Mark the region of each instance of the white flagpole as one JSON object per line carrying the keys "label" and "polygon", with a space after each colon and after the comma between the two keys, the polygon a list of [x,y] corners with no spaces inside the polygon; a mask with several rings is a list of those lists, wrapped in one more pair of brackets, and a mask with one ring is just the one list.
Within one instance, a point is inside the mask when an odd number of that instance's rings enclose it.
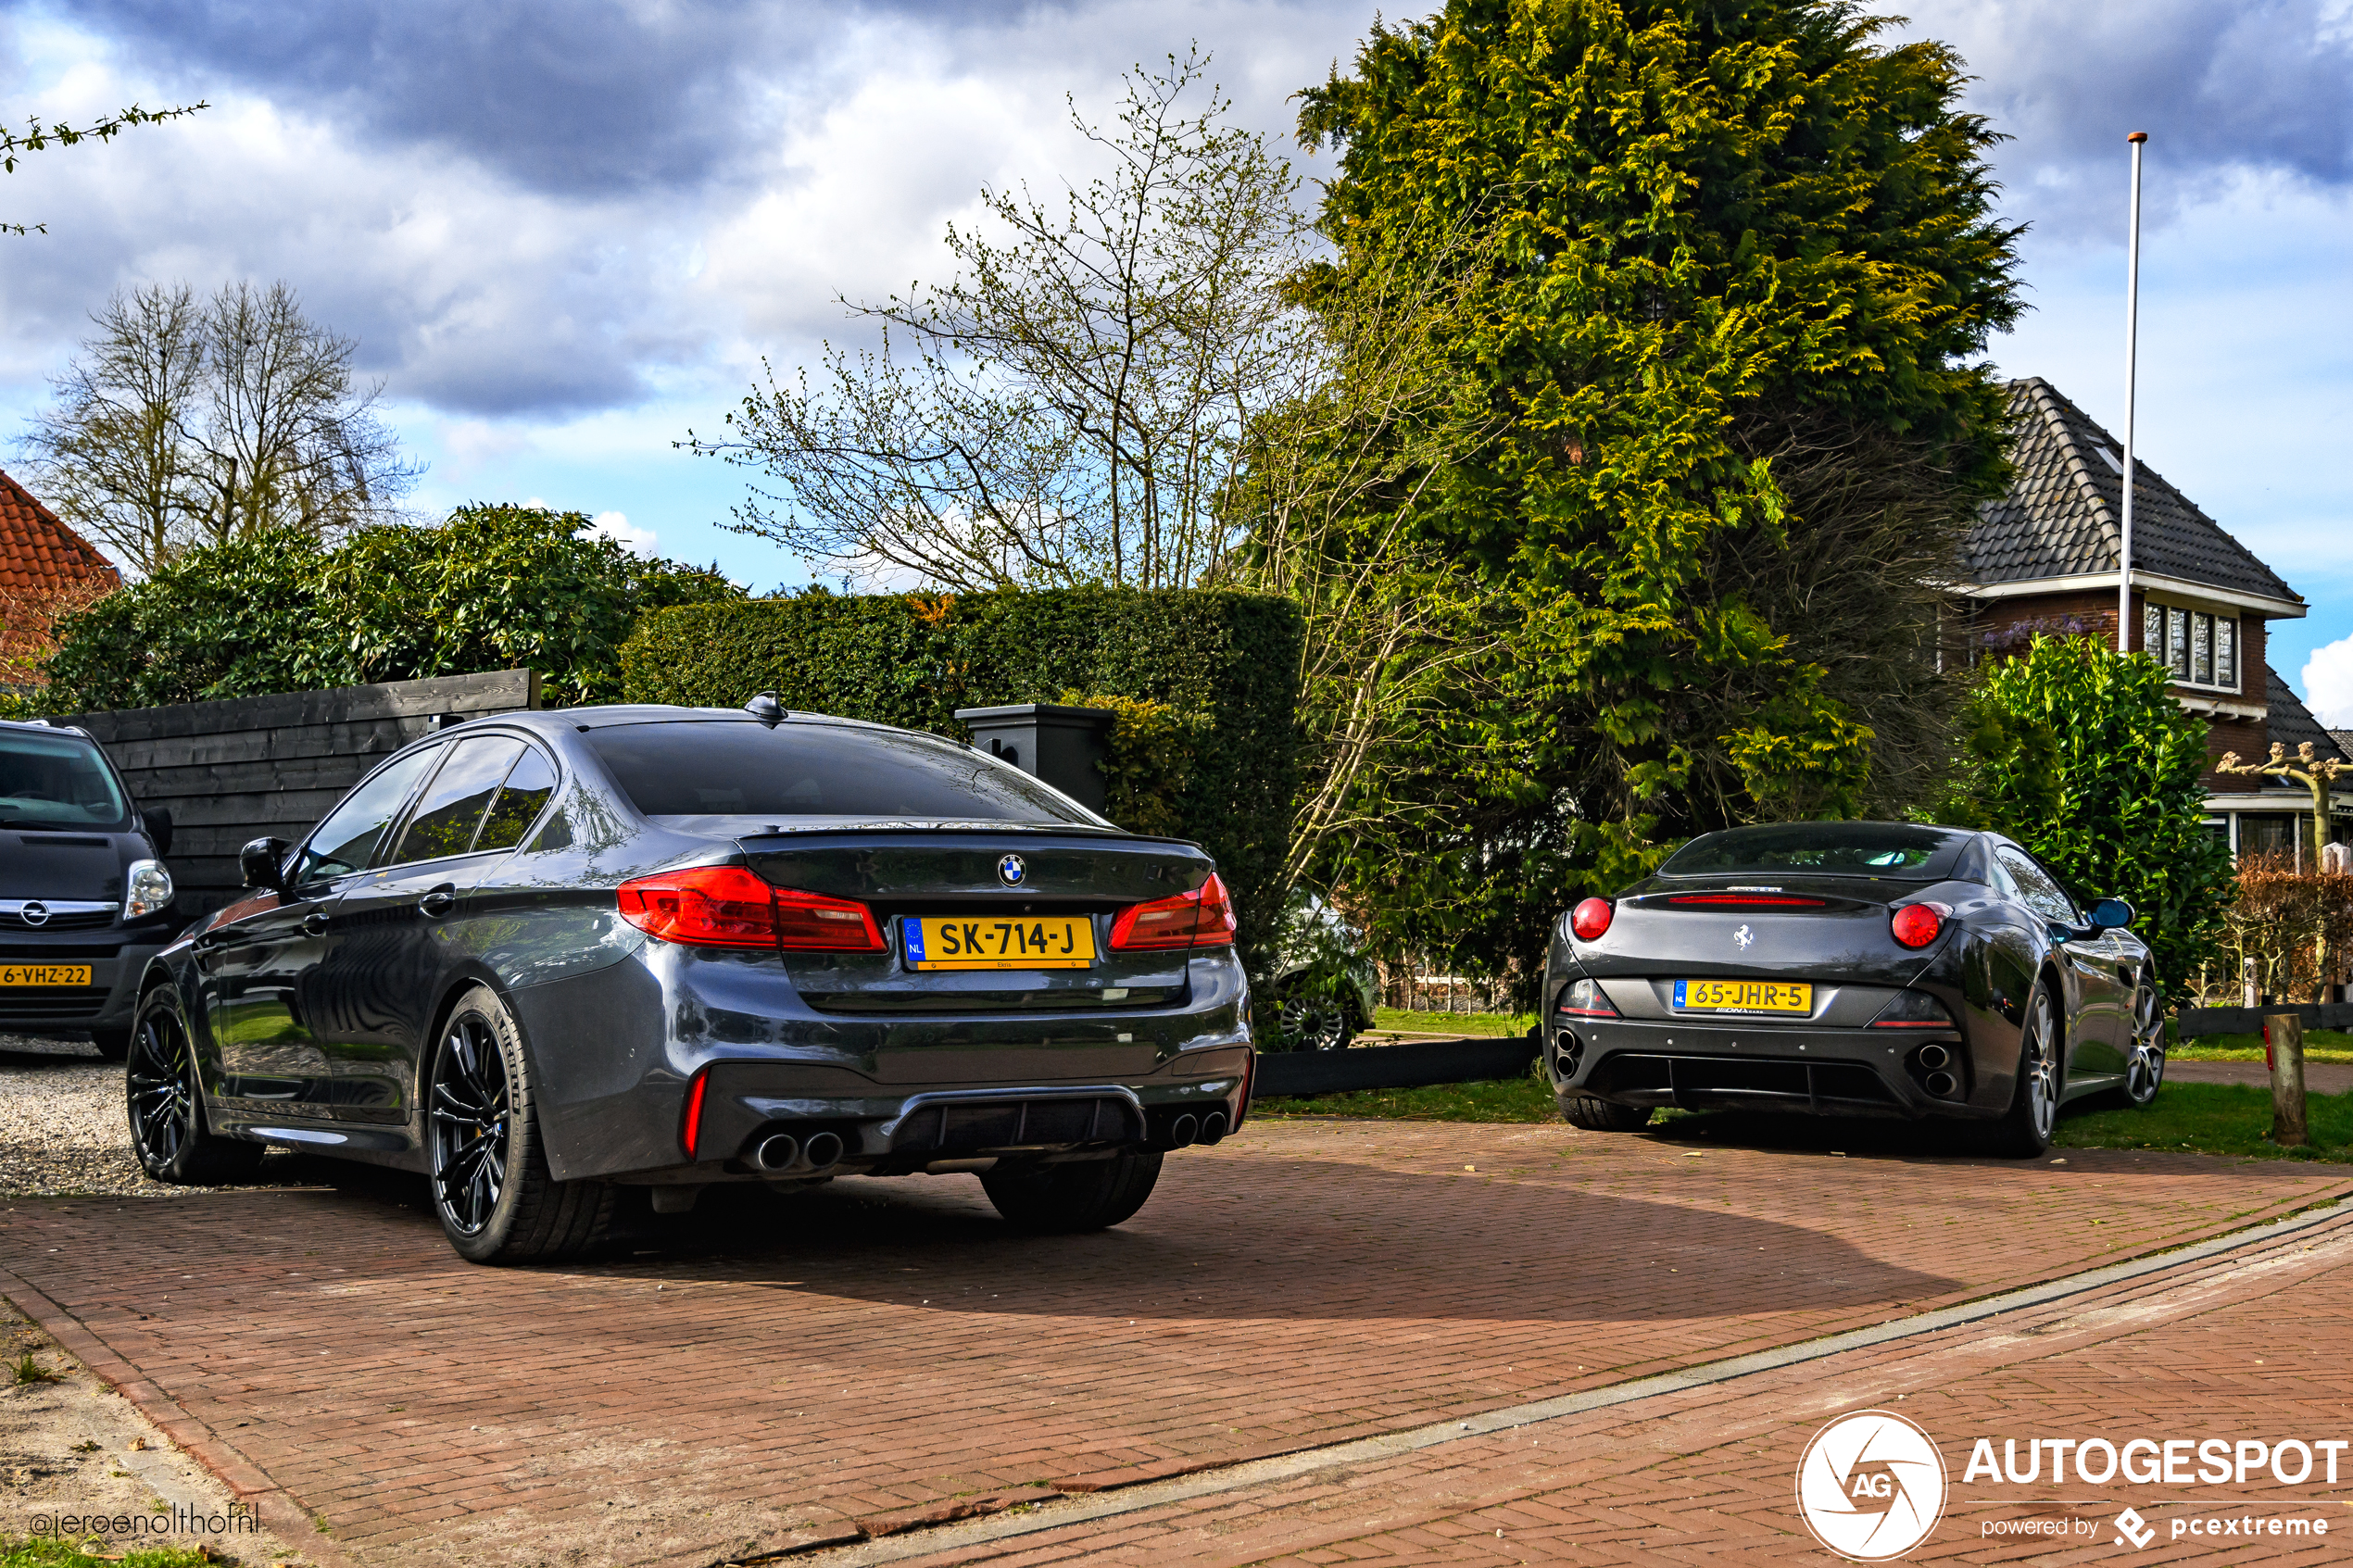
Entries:
{"label": "white flagpole", "polygon": [[2128,138],[2131,147],[2130,220],[2128,245],[2128,286],[2125,361],[2125,408],[2122,462],[2122,495],[2120,551],[2120,596],[2117,647],[2120,653],[2129,651],[2133,620],[2132,591],[2136,382],[2137,319],[2143,148],[2148,138],[2145,132],[2134,132]]}

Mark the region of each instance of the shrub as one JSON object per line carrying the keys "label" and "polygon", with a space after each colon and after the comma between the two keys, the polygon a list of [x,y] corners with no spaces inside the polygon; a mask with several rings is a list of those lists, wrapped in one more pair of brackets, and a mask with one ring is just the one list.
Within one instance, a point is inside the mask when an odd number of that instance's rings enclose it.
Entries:
{"label": "shrub", "polygon": [[1993,665],[1972,699],[1962,777],[1936,814],[1947,822],[2002,830],[2049,865],[2079,898],[2119,896],[2134,905],[2134,927],[2155,952],[2159,984],[2174,1001],[2187,1000],[2201,965],[2209,963],[2233,889],[2229,849],[2205,825],[2208,724],[2174,700],[2167,670],[2144,655],[2119,655],[2094,639],[2037,637],[2021,656]]}
{"label": "shrub", "polygon": [[616,653],[637,614],[650,608],[743,596],[718,571],[637,558],[611,541],[589,535],[586,516],[502,504],[461,507],[442,525],[363,528],[333,548],[298,533],[269,533],[195,551],[58,623],[44,703],[49,712],[96,710],[322,688],[521,667],[538,671],[552,703],[606,700],[619,692]]}
{"label": "shrub", "polygon": [[1295,705],[1302,629],[1297,607],[1279,597],[1220,590],[1144,591],[1094,587],[977,595],[839,596],[818,590],[786,597],[679,607],[646,616],[619,654],[628,700],[733,707],[762,689],[776,689],[786,707],[971,738],[952,716],[958,708],[1066,700],[1074,693],[1115,711],[1109,782],[1113,819],[1141,831],[1165,830],[1201,843],[1216,859],[1238,901],[1245,955],[1260,952],[1272,927],[1271,890],[1285,854],[1298,762]]}
{"label": "shrub", "polygon": [[2353,874],[2333,871],[2300,871],[2293,854],[2244,856],[2237,868],[2235,902],[2227,913],[2214,967],[2198,977],[2201,1001],[2236,1006],[2241,1000],[2245,960],[2255,960],[2259,991],[2276,1000],[2297,1002],[2320,999],[2322,986],[2344,983],[2353,945]]}

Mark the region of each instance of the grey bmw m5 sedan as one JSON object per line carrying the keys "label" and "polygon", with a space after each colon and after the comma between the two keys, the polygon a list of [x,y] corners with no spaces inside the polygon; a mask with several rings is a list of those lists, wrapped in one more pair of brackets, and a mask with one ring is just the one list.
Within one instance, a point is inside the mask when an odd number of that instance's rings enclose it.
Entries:
{"label": "grey bmw m5 sedan", "polygon": [[1070,1232],[1120,1223],[1146,1201],[1166,1150],[1219,1141],[1246,1113],[1252,1059],[1248,997],[1228,894],[1196,845],[1126,833],[1009,763],[932,735],[784,710],[766,696],[741,710],[612,706],[477,719],[409,746],[377,767],[298,845],[258,839],[243,854],[246,893],[156,955],[141,982],[126,1078],[130,1124],[143,1166],[162,1181],[211,1184],[250,1170],[272,1144],[420,1172],[454,1248],[480,1262],[572,1257],[598,1243],[630,1188],[657,1213],[682,1213],[712,1183],[805,1184],[847,1175],[974,1173],[1004,1219],[1029,1231]]}

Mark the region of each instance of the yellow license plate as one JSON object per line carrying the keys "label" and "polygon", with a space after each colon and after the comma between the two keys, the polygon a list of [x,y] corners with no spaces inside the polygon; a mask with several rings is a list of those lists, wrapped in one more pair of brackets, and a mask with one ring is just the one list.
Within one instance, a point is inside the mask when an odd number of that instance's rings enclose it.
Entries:
{"label": "yellow license plate", "polygon": [[1674,1006],[1679,1010],[1692,1010],[1811,1014],[1811,984],[1804,983],[1717,980],[1679,980],[1674,983]]}
{"label": "yellow license plate", "polygon": [[0,966],[0,986],[39,986],[43,987],[88,986],[93,984],[91,965],[36,965],[12,964]]}
{"label": "yellow license plate", "polygon": [[1089,967],[1096,959],[1092,922],[1088,917],[1022,918],[911,919],[902,922],[907,962],[916,970],[1024,970]]}

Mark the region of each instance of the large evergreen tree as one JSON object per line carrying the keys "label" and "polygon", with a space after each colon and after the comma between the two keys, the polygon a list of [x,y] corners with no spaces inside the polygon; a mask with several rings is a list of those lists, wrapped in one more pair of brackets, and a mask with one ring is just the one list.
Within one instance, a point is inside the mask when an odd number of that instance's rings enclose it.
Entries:
{"label": "large evergreen tree", "polygon": [[1473,258],[1442,345],[1453,419],[1473,405],[1493,433],[1409,487],[1413,526],[1486,584],[1497,652],[1456,665],[1453,698],[1400,741],[1414,765],[1381,776],[1414,809],[1364,813],[1409,828],[1354,841],[1335,872],[1390,937],[1491,972],[1540,954],[1545,925],[1578,895],[1621,885],[1683,836],[1739,821],[1895,809],[1934,765],[1950,717],[1931,656],[1936,592],[1971,505],[2002,483],[2001,398],[1978,352],[2016,313],[2013,238],[1991,213],[1987,126],[1956,107],[1963,64],[1942,44],[1879,43],[1882,22],[1832,0],[1454,0],[1437,18],[1373,33],[1349,71],[1307,94],[1302,135],[1340,150],[1320,220],[1339,257],[1303,282],[1327,312],[1346,309],[1353,290],[1448,255]]}

